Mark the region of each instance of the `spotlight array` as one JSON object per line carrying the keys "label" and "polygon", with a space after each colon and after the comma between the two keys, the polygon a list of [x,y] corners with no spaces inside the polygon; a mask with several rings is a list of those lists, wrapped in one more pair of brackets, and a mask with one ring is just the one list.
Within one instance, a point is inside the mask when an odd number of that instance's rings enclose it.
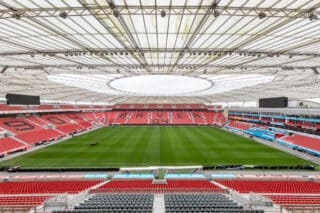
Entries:
{"label": "spotlight array", "polygon": [[[211,55],[218,56],[223,56],[227,55],[231,56],[233,55],[244,56],[259,57],[257,58],[264,57],[275,57],[286,56],[290,59],[294,57],[295,55],[299,56],[304,54],[294,53],[289,53],[283,52],[279,53],[275,52],[276,53],[265,52],[247,51],[232,51],[224,50],[226,51],[221,50],[223,51],[202,51],[196,52],[198,51],[192,51],[188,52],[189,56],[202,56],[200,55],[209,56],[213,56]],[[313,55],[308,54],[308,56],[314,56],[316,57],[318,55]]]}
{"label": "spotlight array", "polygon": [[[214,0],[210,8],[214,17],[219,17],[225,9],[218,6],[218,5],[220,1],[218,0]],[[304,11],[303,17],[307,18],[311,21],[317,20],[319,18],[318,15],[320,15],[319,9],[312,9],[311,11],[305,12]],[[121,12],[120,8],[116,6],[113,2],[109,2],[109,5],[113,15],[117,18],[119,18],[121,14]],[[16,19],[18,20],[22,17],[22,13],[26,13],[24,12],[20,12],[13,9],[11,11],[11,17]],[[258,18],[261,19],[268,17],[268,16],[267,12],[259,12],[255,11]],[[61,18],[65,19],[68,17],[68,13],[66,11],[62,11],[58,14]],[[168,9],[162,9],[160,12],[160,16],[164,18],[167,14],[167,10],[170,10],[170,8]],[[269,13],[270,17],[271,16],[273,15]]]}
{"label": "spotlight array", "polygon": [[[271,57],[269,58],[276,57],[281,57],[285,56],[291,59],[295,56],[309,56],[318,57],[318,54],[308,54],[284,52],[268,52],[246,51],[232,51],[228,50],[206,51],[193,51],[187,50],[179,54],[182,56],[187,53],[190,56],[231,56],[236,55],[234,56],[257,57]],[[139,51],[129,50],[118,50],[116,51],[77,51],[55,52],[37,52],[29,53],[31,58],[34,58],[36,54],[38,54],[44,57],[47,56],[53,57],[58,54],[62,54],[66,57],[73,57],[90,55],[91,56],[127,56],[135,54],[139,54],[143,56],[145,55],[144,51],[140,50]]]}

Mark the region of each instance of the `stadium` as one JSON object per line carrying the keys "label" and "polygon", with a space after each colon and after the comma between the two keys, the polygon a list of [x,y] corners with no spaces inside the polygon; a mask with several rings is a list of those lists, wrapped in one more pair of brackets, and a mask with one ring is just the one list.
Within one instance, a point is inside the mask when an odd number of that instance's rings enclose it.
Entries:
{"label": "stadium", "polygon": [[320,0],[0,0],[0,212],[61,213],[146,212],[161,213],[199,212],[226,213],[232,212],[253,213],[285,213],[320,212]]}

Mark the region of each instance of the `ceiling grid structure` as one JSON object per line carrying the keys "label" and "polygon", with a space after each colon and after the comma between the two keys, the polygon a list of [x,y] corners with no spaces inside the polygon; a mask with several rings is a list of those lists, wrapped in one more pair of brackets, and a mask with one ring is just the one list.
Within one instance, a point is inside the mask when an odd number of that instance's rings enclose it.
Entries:
{"label": "ceiling grid structure", "polygon": [[[42,100],[60,101],[112,103],[131,102],[173,103],[253,101],[263,97],[288,96],[290,100],[320,98],[320,0],[191,0],[5,0],[0,0],[0,99],[7,93],[16,93],[40,95]],[[134,79],[137,75],[140,85],[135,85],[127,80]],[[212,87],[201,90],[197,90],[210,83]],[[185,81],[183,85],[183,81],[186,77],[193,78],[193,82]],[[155,85],[162,80],[166,88]],[[200,84],[198,79],[203,79],[206,83]],[[110,87],[110,82],[114,82],[115,87]],[[178,76],[181,80],[171,81]],[[153,76],[154,80],[148,80],[149,76]],[[183,87],[188,91],[183,93]]]}

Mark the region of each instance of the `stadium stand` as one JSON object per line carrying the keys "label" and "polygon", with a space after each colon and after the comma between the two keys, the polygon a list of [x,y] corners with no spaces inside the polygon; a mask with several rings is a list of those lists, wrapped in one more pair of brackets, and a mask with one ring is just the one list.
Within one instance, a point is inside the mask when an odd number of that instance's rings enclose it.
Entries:
{"label": "stadium stand", "polygon": [[252,125],[252,124],[236,121],[230,121],[227,126],[230,128],[230,127],[238,130],[244,130],[249,129]]}
{"label": "stadium stand", "polygon": [[187,112],[182,112],[184,111],[179,112],[177,111],[173,111],[172,114],[172,124],[193,124],[193,122],[190,115],[187,114]]}
{"label": "stadium stand", "polygon": [[24,196],[0,196],[0,211],[3,212],[28,212],[34,210],[37,206],[41,204],[46,200],[50,198],[50,196],[41,196],[43,195],[36,196],[30,195],[26,195]]}
{"label": "stadium stand", "polygon": [[278,132],[277,130],[270,128],[262,126],[253,126],[248,129],[244,130],[243,132],[250,135],[261,138],[266,140],[273,141],[278,138],[282,137],[285,134],[282,132]]}
{"label": "stadium stand", "polygon": [[56,127],[56,129],[57,129],[65,133],[66,134],[77,133],[85,130],[84,128],[76,124],[64,124],[66,125],[61,125]]}
{"label": "stadium stand", "polygon": [[31,122],[27,122],[24,118],[17,118],[8,117],[4,118],[0,118],[0,127],[9,131],[13,133],[18,133],[32,131],[39,130],[43,129],[41,127],[36,125],[32,125]]}
{"label": "stadium stand", "polygon": [[178,124],[176,125],[183,124],[216,124],[221,125],[226,122],[226,118],[222,113],[216,112],[198,111],[186,110],[182,111],[162,110],[152,110],[147,110],[134,111],[126,110],[122,110],[107,112],[105,112],[109,124]]}
{"label": "stadium stand", "polygon": [[202,114],[199,112],[192,112],[192,111],[188,113],[192,116],[189,116],[192,118],[193,122],[193,123],[198,124],[206,124],[206,119],[203,114]]}
{"label": "stadium stand", "polygon": [[224,112],[219,111],[217,112],[211,113],[209,114],[213,114],[213,124],[215,124],[221,126],[225,123],[227,122],[227,120],[223,113]]}
{"label": "stadium stand", "polygon": [[27,149],[27,147],[26,145],[21,143],[10,137],[6,137],[4,138],[0,138],[0,156],[2,156],[9,153],[15,152],[19,150],[23,150]]}
{"label": "stadium stand", "polygon": [[3,206],[13,206],[13,205],[17,206],[21,205],[24,206],[28,206],[30,207],[38,205],[44,202],[44,200],[45,200],[51,197],[52,196],[32,196],[26,195],[28,196],[0,196],[0,209],[2,205]]}
{"label": "stadium stand", "polygon": [[59,114],[46,114],[48,115],[43,115],[42,114],[41,119],[44,120],[50,124],[56,127],[62,125],[68,124],[68,119],[65,118]]}
{"label": "stadium stand", "polygon": [[131,115],[131,112],[129,111],[121,111],[113,122],[115,124],[126,124],[128,121]]}
{"label": "stadium stand", "polygon": [[146,111],[138,111],[136,112],[132,112],[132,113],[127,123],[128,124],[147,124],[148,122],[148,112]]}
{"label": "stadium stand", "polygon": [[93,126],[90,122],[84,120],[82,121],[77,121],[78,125],[79,125],[84,128],[86,129],[90,129],[94,127]]}
{"label": "stadium stand", "polygon": [[239,205],[225,196],[221,194],[165,194],[164,198],[165,200],[165,204],[166,212],[170,213],[181,212],[214,212],[218,213],[223,212],[232,212],[255,213],[263,213],[263,210],[244,210],[243,207]]}
{"label": "stadium stand", "polygon": [[15,137],[31,145],[48,141],[51,141],[59,139],[63,137],[63,135],[53,129],[40,129],[42,130],[37,130],[35,131],[17,134]]}
{"label": "stadium stand", "polygon": [[138,193],[132,194],[115,194],[96,194],[91,197],[87,200],[74,207],[74,210],[62,211],[53,211],[53,213],[63,213],[84,212],[126,212],[151,213],[153,208],[153,204],[154,196],[153,194],[136,194]]}
{"label": "stadium stand", "polygon": [[87,121],[92,122],[97,122],[96,118],[92,112],[85,112],[81,113],[82,118]]}
{"label": "stadium stand", "polygon": [[41,126],[43,128],[48,126],[48,122],[45,121],[40,118],[40,116],[35,117],[33,116],[29,116],[24,118],[28,123],[28,121],[33,124],[36,125]]}
{"label": "stadium stand", "polygon": [[105,114],[102,112],[97,111],[92,113],[94,114],[94,115],[98,123],[103,125],[107,123],[107,119],[105,118]]}
{"label": "stadium stand", "polygon": [[153,124],[158,124],[156,125],[160,124],[161,125],[166,124],[170,124],[170,116],[169,118],[170,111],[152,111],[151,114],[152,119],[151,119],[150,123]]}
{"label": "stadium stand", "polygon": [[320,121],[317,116],[311,117],[305,117],[305,115],[296,114],[290,115],[283,114],[279,115],[279,113],[273,112],[265,113],[251,112],[231,111],[228,115],[229,121],[236,120],[243,121],[255,124],[260,124],[264,126],[281,128],[283,129],[290,130],[312,134],[320,135],[320,129],[318,125]]}
{"label": "stadium stand", "polygon": [[242,193],[256,192],[257,193],[298,193],[305,194],[320,193],[320,182],[305,181],[285,180],[215,180],[219,183],[230,188]]}
{"label": "stadium stand", "polygon": [[300,204],[307,205],[320,204],[320,196],[318,195],[313,196],[309,195],[264,195],[267,197],[271,199],[272,199],[275,204],[280,204],[284,205],[289,204]]}
{"label": "stadium stand", "polygon": [[88,188],[93,186],[101,182],[102,181],[92,180],[72,180],[50,181],[41,181],[37,180],[39,181],[16,181],[4,182],[0,182],[0,190],[1,194],[42,194],[47,193],[45,194],[56,193],[77,193]]}
{"label": "stadium stand", "polygon": [[310,136],[298,134],[294,134],[292,135],[288,135],[284,137],[281,138],[281,141],[287,142],[291,144],[292,146],[297,145],[296,147],[303,147],[317,151],[319,151],[320,153],[320,138],[318,138]]}

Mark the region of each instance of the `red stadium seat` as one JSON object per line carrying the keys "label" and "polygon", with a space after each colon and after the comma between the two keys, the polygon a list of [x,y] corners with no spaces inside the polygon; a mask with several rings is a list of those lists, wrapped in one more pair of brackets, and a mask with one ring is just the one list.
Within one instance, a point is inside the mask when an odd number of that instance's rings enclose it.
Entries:
{"label": "red stadium seat", "polygon": [[61,125],[56,127],[56,129],[57,129],[65,133],[66,134],[77,132],[80,132],[84,130],[85,128],[82,127],[76,124],[64,124],[66,125]]}
{"label": "red stadium seat", "polygon": [[193,122],[191,116],[191,115],[184,111],[173,111],[172,114],[172,123],[175,124],[193,124]]}
{"label": "red stadium seat", "polygon": [[0,190],[1,194],[33,194],[54,193],[76,193],[91,187],[99,183],[101,181],[92,180],[88,181],[88,180],[84,181],[84,180],[68,180],[64,181],[32,181],[10,182],[1,182],[0,185]]}
{"label": "red stadium seat", "polygon": [[242,193],[256,192],[257,193],[306,193],[304,194],[313,193],[320,193],[320,182],[303,181],[283,180],[227,180],[217,180],[217,182],[226,186]]}
{"label": "red stadium seat", "polygon": [[17,134],[16,137],[17,138],[32,145],[33,144],[42,142],[47,141],[55,140],[64,136],[60,133],[52,129],[43,129],[41,130],[35,131],[23,133]]}
{"label": "red stadium seat", "polygon": [[19,142],[14,139],[9,137],[4,137],[6,138],[0,138],[0,155],[1,155],[16,151],[25,149],[28,147],[24,144]]}
{"label": "red stadium seat", "polygon": [[311,137],[304,135],[299,134],[295,134],[290,136],[290,135],[283,138],[281,138],[281,140],[290,142],[291,143],[304,147],[318,151],[320,151],[320,138],[317,138],[310,136]]}
{"label": "red stadium seat", "polygon": [[136,112],[132,112],[132,113],[127,123],[130,124],[147,124],[148,122],[148,113],[145,111],[138,111]]}
{"label": "red stadium seat", "polygon": [[307,205],[320,204],[320,196],[318,195],[314,196],[308,195],[264,195],[267,197],[273,200],[274,203],[279,204],[285,205],[286,204],[300,204]]}
{"label": "red stadium seat", "polygon": [[28,206],[30,207],[38,205],[42,203],[47,199],[51,197],[52,196],[0,196],[0,209],[2,205],[3,206],[20,206],[18,205]]}
{"label": "red stadium seat", "polygon": [[230,122],[229,122],[228,126],[238,129],[244,130],[249,129],[252,125],[252,124],[236,121],[232,121]]}

